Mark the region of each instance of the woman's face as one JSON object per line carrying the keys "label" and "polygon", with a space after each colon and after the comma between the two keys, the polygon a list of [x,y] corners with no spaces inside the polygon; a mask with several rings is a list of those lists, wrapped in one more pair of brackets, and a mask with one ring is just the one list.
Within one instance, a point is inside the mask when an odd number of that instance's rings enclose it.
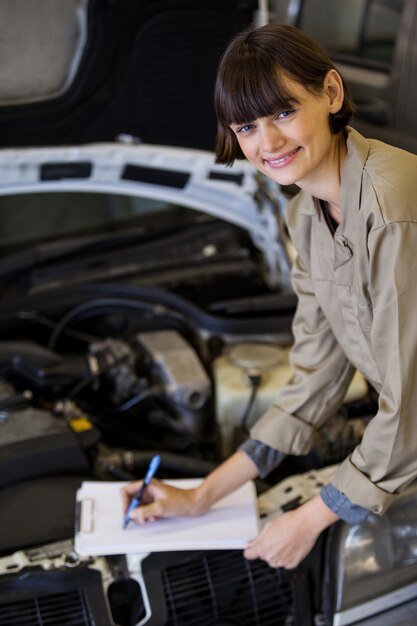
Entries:
{"label": "woman's face", "polygon": [[281,185],[295,184],[306,189],[325,180],[330,172],[329,168],[334,168],[337,157],[337,136],[331,133],[329,125],[329,114],[339,111],[343,101],[343,90],[340,98],[337,72],[330,70],[324,80],[323,93],[316,95],[305,89],[303,85],[286,76],[285,80],[288,90],[296,101],[292,109],[279,111],[273,115],[256,119],[243,124],[232,124],[231,127],[245,156],[256,168]]}

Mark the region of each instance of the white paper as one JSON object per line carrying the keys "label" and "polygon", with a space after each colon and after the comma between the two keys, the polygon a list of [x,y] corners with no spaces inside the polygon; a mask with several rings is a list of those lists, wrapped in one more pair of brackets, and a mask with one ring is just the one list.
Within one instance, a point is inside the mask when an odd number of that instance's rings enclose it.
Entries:
{"label": "white paper", "polygon": [[[80,527],[75,536],[75,549],[82,556],[92,556],[142,552],[175,551],[207,549],[241,549],[259,533],[259,518],[257,509],[255,488],[253,482],[249,482],[215,504],[210,511],[199,517],[186,518],[160,519],[142,525],[131,522],[127,528],[123,529],[123,515],[120,491],[125,482],[102,482],[84,481],[77,493],[77,501],[81,504]],[[163,482],[186,489],[196,487],[202,479],[177,479]]]}

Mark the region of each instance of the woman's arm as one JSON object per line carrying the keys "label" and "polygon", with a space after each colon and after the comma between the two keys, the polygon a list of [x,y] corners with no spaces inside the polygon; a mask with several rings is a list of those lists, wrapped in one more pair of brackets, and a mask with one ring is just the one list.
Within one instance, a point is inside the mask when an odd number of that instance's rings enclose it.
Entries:
{"label": "woman's arm", "polygon": [[[142,505],[132,511],[130,517],[137,522],[146,522],[162,517],[197,516],[207,512],[213,504],[239,487],[249,480],[256,478],[259,473],[257,466],[244,451],[238,451],[220,465],[207,476],[199,487],[188,490],[178,489],[154,479],[146,489]],[[131,500],[141,485],[141,481],[135,481],[122,489],[124,515]]]}

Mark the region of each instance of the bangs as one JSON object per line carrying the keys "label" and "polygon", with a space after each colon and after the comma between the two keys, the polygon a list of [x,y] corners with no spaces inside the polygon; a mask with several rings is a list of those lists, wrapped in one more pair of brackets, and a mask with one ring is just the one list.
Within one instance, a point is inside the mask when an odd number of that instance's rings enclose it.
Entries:
{"label": "bangs", "polygon": [[275,63],[268,59],[262,59],[253,57],[242,61],[235,67],[235,71],[228,71],[227,76],[219,77],[218,88],[216,92],[216,111],[219,123],[225,126],[250,122],[258,118],[272,115],[279,111],[290,108],[298,102],[297,98],[289,92],[282,79]]}

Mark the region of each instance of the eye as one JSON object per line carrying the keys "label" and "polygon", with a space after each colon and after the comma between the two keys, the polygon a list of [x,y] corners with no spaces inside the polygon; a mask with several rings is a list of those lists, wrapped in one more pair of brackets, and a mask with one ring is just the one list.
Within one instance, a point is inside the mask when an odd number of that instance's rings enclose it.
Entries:
{"label": "eye", "polygon": [[286,118],[295,112],[295,109],[292,109],[288,110],[281,111],[276,115],[276,119],[284,119]]}
{"label": "eye", "polygon": [[247,134],[254,128],[254,124],[246,124],[236,127],[235,130],[236,134]]}

